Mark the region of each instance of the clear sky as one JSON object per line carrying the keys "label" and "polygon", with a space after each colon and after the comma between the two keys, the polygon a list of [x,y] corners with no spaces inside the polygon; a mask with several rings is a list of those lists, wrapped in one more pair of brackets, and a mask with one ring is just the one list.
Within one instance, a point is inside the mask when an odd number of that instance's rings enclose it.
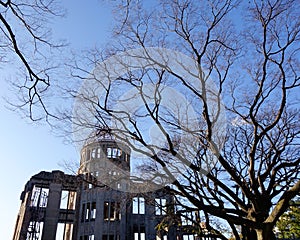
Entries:
{"label": "clear sky", "polygon": [[[31,123],[28,119],[21,118],[20,115],[5,108],[6,103],[2,97],[8,97],[15,93],[8,89],[9,87],[4,79],[9,76],[7,69],[1,67],[0,70],[0,136],[1,167],[0,184],[1,188],[0,209],[1,214],[0,223],[0,239],[6,240],[12,238],[16,219],[20,204],[19,198],[25,184],[31,176],[44,170],[49,171],[60,169],[65,170],[58,164],[64,161],[79,161],[79,155],[75,147],[64,143],[63,139],[56,137],[50,130],[49,126],[40,124],[39,125]],[[108,32],[112,25],[111,13],[104,1],[90,0],[87,2],[76,0],[63,0],[63,4],[67,10],[67,14],[65,18],[60,20],[53,28],[53,36],[65,39],[70,43],[70,47],[75,50],[79,50],[107,42]]]}

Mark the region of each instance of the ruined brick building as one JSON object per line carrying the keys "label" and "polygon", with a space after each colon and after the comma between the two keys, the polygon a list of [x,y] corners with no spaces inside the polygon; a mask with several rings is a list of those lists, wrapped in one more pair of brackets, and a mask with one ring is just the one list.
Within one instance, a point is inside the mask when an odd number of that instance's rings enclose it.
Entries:
{"label": "ruined brick building", "polygon": [[[77,175],[69,175],[61,171],[41,172],[33,176],[26,184],[21,196],[21,205],[16,223],[13,240],[123,240],[187,240],[202,239],[193,234],[188,234],[179,227],[185,224],[174,220],[174,199],[167,188],[145,193],[141,193],[132,189],[128,180],[130,169],[130,148],[110,137],[102,137],[86,144],[81,151],[80,167]],[[169,216],[172,224],[162,227],[161,221]],[[135,188],[146,187],[141,183],[134,186]]]}

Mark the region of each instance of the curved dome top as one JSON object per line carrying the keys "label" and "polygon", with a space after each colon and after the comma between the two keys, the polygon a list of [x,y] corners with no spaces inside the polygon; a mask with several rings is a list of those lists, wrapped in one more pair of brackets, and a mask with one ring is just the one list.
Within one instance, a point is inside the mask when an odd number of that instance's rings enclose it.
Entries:
{"label": "curved dome top", "polygon": [[116,141],[116,137],[112,134],[111,129],[110,129],[106,127],[101,127],[92,132],[89,137],[85,140],[85,142],[84,146],[88,145],[92,143],[106,141]]}

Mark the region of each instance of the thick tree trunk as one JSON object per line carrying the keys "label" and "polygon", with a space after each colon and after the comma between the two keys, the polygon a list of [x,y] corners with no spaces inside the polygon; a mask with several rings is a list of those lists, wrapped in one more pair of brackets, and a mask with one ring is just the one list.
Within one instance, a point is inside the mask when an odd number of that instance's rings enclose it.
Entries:
{"label": "thick tree trunk", "polygon": [[242,240],[257,240],[257,235],[255,231],[255,230],[247,228],[243,226],[242,229]]}
{"label": "thick tree trunk", "polygon": [[260,229],[256,229],[257,239],[258,240],[276,240],[275,234],[273,233],[272,228],[268,227],[270,226],[265,226],[264,228]]}

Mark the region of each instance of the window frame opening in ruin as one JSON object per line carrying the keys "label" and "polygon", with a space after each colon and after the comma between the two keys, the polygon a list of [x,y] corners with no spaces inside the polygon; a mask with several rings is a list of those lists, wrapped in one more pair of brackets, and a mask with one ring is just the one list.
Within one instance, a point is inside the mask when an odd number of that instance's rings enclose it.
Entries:
{"label": "window frame opening in ruin", "polygon": [[120,203],[115,201],[104,201],[103,212],[103,217],[104,221],[116,221],[121,220],[121,214],[120,207]]}
{"label": "window frame opening in ruin", "polygon": [[49,188],[40,187],[36,185],[34,185],[31,193],[30,206],[33,207],[39,207],[46,208],[48,203]]}
{"label": "window frame opening in ruin", "polygon": [[76,202],[76,195],[77,195],[76,191],[62,190],[61,195],[60,205],[60,209],[75,210]]}
{"label": "window frame opening in ruin", "polygon": [[133,197],[132,200],[132,214],[145,214],[145,198],[143,197]]}
{"label": "window frame opening in ruin", "polygon": [[163,198],[155,198],[155,215],[159,216],[160,215],[166,215],[167,213],[167,199]]}
{"label": "window frame opening in ruin", "polygon": [[133,240],[146,240],[146,235],[145,226],[143,225],[133,225]]}

